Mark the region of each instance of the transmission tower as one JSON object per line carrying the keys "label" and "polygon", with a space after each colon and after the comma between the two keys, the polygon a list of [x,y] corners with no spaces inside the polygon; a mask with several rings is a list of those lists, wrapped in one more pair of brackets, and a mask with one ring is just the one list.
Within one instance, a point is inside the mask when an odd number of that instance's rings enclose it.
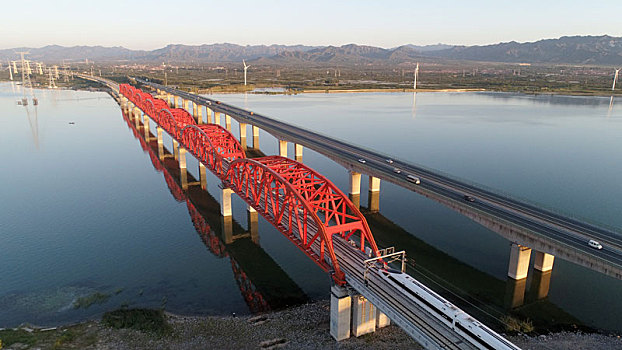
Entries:
{"label": "transmission tower", "polygon": [[23,94],[22,101],[22,105],[27,106],[28,102],[26,95],[26,88],[30,92],[34,105],[38,105],[38,101],[34,94],[30,77],[31,71],[29,61],[25,60],[24,55],[30,52],[19,52],[21,60],[22,82],[22,90]]}
{"label": "transmission tower", "polygon": [[57,87],[55,83],[55,79],[56,80],[52,72],[52,68],[48,67],[48,71],[49,83],[48,88],[52,89]]}

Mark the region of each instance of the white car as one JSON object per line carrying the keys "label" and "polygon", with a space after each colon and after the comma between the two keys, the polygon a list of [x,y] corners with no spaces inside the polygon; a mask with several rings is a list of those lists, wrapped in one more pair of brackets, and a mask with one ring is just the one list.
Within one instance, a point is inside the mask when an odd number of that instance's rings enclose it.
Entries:
{"label": "white car", "polygon": [[364,159],[358,159],[358,163],[359,162],[363,164],[367,163],[366,162],[366,160]]}
{"label": "white car", "polygon": [[393,162],[393,160],[391,159],[386,159],[386,162],[390,164],[394,163]]}
{"label": "white car", "polygon": [[599,250],[603,249],[603,246],[598,242],[594,240],[589,240],[588,245],[591,247]]}

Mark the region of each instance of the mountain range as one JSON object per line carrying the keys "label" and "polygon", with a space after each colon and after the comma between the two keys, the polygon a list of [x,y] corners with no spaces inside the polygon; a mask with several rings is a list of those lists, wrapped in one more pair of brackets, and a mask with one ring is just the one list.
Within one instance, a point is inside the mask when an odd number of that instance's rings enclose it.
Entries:
{"label": "mountain range", "polygon": [[575,36],[541,40],[527,43],[510,42],[481,46],[454,46],[442,44],[425,46],[405,45],[389,49],[371,46],[351,44],[341,46],[265,45],[243,46],[229,43],[192,46],[188,45],[171,45],[155,50],[132,50],[121,47],[81,46],[67,47],[52,45],[39,48],[17,48],[0,50],[0,60],[5,61],[18,59],[17,51],[29,51],[28,58],[35,61],[53,62],[60,63],[63,59],[68,62],[89,60],[93,61],[120,62],[217,63],[238,62],[244,59],[256,64],[277,65],[299,64],[332,65],[381,64],[396,64],[418,60],[436,60],[440,59],[501,62],[607,65],[622,66],[622,37],[601,36]]}

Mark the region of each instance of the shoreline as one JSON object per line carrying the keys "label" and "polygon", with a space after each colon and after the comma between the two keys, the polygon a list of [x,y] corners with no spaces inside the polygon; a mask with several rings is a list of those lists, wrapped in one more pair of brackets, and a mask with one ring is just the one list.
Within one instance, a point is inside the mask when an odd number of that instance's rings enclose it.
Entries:
{"label": "shoreline", "polygon": [[[558,91],[539,91],[541,92],[518,90],[499,90],[483,88],[442,88],[438,89],[422,88],[415,89],[409,88],[378,88],[350,89],[346,88],[342,89],[330,89],[314,88],[299,90],[286,90],[282,92],[264,92],[242,91],[234,89],[225,89],[214,91],[211,89],[198,89],[192,86],[188,92],[204,95],[221,94],[241,94],[248,93],[262,95],[284,95],[307,94],[320,94],[324,93],[328,94],[341,93],[405,93],[428,92],[435,93],[439,92],[450,93],[475,92],[508,93],[529,95],[538,96],[536,95],[579,96],[610,97],[622,97],[622,94],[605,91],[588,91],[580,92]],[[48,89],[43,86],[37,86],[33,89],[46,90],[69,90],[92,91],[105,91],[97,87],[67,86],[60,86],[55,89]],[[12,81],[0,80],[0,83],[8,83]],[[14,83],[19,84],[19,82],[13,81]]]}
{"label": "shoreline", "polygon": [[[327,299],[281,310],[262,314],[237,317],[231,316],[188,316],[165,313],[165,318],[171,330],[165,334],[158,334],[126,328],[110,328],[101,321],[88,321],[72,325],[39,329],[28,325],[22,326],[17,330],[0,330],[1,349],[50,349],[55,348],[106,349],[154,349],[165,348],[198,349],[212,348],[221,349],[360,349],[422,349],[422,347],[397,326],[393,325],[380,329],[373,333],[336,342],[330,334],[330,303]],[[573,332],[564,331],[545,335],[501,334],[519,347],[526,349],[565,349],[572,348],[609,350],[622,348],[622,339],[616,334]]]}

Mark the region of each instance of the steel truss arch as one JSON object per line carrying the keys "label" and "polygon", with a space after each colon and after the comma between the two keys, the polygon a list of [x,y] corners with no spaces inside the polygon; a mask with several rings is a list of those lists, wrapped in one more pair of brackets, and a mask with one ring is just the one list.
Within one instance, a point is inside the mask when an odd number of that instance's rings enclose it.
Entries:
{"label": "steel truss arch", "polygon": [[313,209],[292,184],[285,179],[274,170],[259,161],[251,159],[238,159],[231,163],[224,183],[229,187],[273,225],[293,243],[326,272],[332,272],[332,276],[336,283],[345,284],[345,274],[339,269],[339,264],[332,245],[332,237],[326,232],[325,227]]}

